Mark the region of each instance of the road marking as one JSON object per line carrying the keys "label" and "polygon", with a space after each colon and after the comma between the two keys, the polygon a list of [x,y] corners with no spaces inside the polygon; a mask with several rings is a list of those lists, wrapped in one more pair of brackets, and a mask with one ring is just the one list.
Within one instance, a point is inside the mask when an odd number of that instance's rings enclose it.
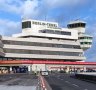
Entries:
{"label": "road marking", "polygon": [[60,77],[56,77],[59,79],[60,79]]}
{"label": "road marking", "polygon": [[89,89],[85,89],[83,90],[87,90]]}
{"label": "road marking", "polygon": [[62,78],[61,80],[63,80]]}
{"label": "road marking", "polygon": [[65,81],[67,83],[71,83],[69,81]]}
{"label": "road marking", "polygon": [[77,87],[79,87],[79,86],[75,84],[71,84]]}

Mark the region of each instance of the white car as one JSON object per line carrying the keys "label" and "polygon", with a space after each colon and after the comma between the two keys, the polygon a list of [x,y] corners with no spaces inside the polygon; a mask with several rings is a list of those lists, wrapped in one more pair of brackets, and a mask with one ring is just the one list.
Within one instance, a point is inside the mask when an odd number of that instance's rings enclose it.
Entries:
{"label": "white car", "polygon": [[44,75],[48,75],[48,71],[42,71],[41,74]]}

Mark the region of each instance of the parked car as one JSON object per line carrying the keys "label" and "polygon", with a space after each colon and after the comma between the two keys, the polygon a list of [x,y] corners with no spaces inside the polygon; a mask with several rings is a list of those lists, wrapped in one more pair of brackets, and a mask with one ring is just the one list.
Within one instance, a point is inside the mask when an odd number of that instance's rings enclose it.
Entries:
{"label": "parked car", "polygon": [[45,76],[49,74],[48,71],[43,71],[42,70],[41,75],[43,75]]}

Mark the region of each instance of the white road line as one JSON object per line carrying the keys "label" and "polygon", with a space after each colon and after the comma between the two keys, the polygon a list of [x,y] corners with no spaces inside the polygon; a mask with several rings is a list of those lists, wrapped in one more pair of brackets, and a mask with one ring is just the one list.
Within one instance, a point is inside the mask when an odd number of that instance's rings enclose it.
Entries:
{"label": "white road line", "polygon": [[58,77],[56,78],[60,79],[62,78]]}
{"label": "white road line", "polygon": [[63,80],[62,78],[61,80]]}
{"label": "white road line", "polygon": [[89,89],[85,89],[83,90],[87,90]]}
{"label": "white road line", "polygon": [[75,84],[71,84],[77,87],[79,87],[79,86]]}
{"label": "white road line", "polygon": [[71,83],[69,81],[65,81],[67,83]]}
{"label": "white road line", "polygon": [[[80,87],[76,84],[72,84],[73,86],[78,87]],[[66,83],[71,84],[69,81],[65,81]]]}

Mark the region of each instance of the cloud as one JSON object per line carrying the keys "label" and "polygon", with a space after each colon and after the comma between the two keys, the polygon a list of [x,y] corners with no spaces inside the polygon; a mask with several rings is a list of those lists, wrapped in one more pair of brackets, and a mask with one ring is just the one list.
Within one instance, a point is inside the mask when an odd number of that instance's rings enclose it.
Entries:
{"label": "cloud", "polygon": [[21,12],[23,17],[26,18],[31,18],[39,14],[37,13],[39,12],[38,9],[38,0],[32,0],[34,1],[28,0],[26,1],[25,1],[23,5],[21,7],[22,11]]}
{"label": "cloud", "polygon": [[[13,14],[17,14],[18,15],[23,17],[21,18],[27,18],[38,19],[42,19],[44,20],[46,16],[47,18],[47,20],[54,21],[56,21],[60,23],[62,27],[63,26],[67,24],[64,23],[68,23],[71,20],[77,19],[78,18],[80,14],[79,10],[83,11],[81,10],[83,9],[78,9],[78,7],[83,8],[83,5],[85,8],[85,5],[89,3],[91,6],[90,1],[91,0],[0,0],[0,11],[9,12]],[[15,21],[13,21],[4,19],[6,20],[3,21],[7,21],[8,24],[8,21],[10,22],[14,22],[14,26],[15,25]],[[84,19],[89,20],[89,16],[90,18],[91,20],[92,16],[91,18],[90,15],[88,16]],[[3,28],[4,24],[2,27],[2,28],[0,29],[5,28],[4,26]],[[91,21],[94,20],[93,18]],[[2,24],[1,22],[0,27]],[[2,33],[4,33],[3,30]],[[9,27],[8,25],[7,27]]]}
{"label": "cloud", "polygon": [[10,20],[4,19],[0,19],[0,33],[1,35],[5,35],[9,36],[15,33],[19,33],[21,29],[20,22],[15,22]]}
{"label": "cloud", "polygon": [[[64,24],[69,22],[67,21],[73,20],[78,18],[80,14],[79,10],[80,10],[82,11],[81,7],[84,8],[86,5],[87,4],[89,3],[91,6],[90,1],[91,0],[0,0],[0,11],[9,12],[13,14],[17,14],[18,15],[23,17],[21,18],[27,18],[38,19],[42,19],[44,20],[46,16],[48,18],[46,19],[52,21],[56,21],[59,22],[62,26],[66,25]],[[85,19],[89,20],[90,15],[85,18]],[[12,20],[8,20],[9,22]],[[3,25],[2,28],[4,28]],[[79,7],[80,7],[79,9],[78,8]],[[14,20],[13,22],[15,22]]]}
{"label": "cloud", "polygon": [[96,50],[96,27],[95,29],[96,25],[94,22],[94,24],[90,24],[87,29],[86,33],[88,33],[88,34],[93,36],[93,38],[92,47],[86,51],[85,50],[85,55],[87,58],[86,62],[87,61],[92,61],[96,62],[96,52],[95,54]]}
{"label": "cloud", "polygon": [[96,37],[93,37],[93,42],[92,47],[85,52],[85,56],[87,57],[86,61],[90,61],[94,62],[92,61],[96,62],[96,52],[95,54],[96,50],[95,47],[96,49],[96,40],[95,39]]}
{"label": "cloud", "polygon": [[62,7],[67,6],[73,7],[72,6],[80,4],[78,5],[83,4],[84,4],[86,0],[52,0],[54,1],[50,0],[43,0],[44,2],[44,4],[48,5],[50,9],[51,8],[53,7],[54,8],[61,7],[64,6]]}
{"label": "cloud", "polygon": [[44,14],[48,13],[50,10],[61,7],[67,7],[65,6],[69,7],[67,8],[75,6],[82,5],[86,2],[88,1],[86,0],[0,0],[0,10],[7,12],[9,12],[21,15],[22,16],[25,18],[32,18],[37,17]]}
{"label": "cloud", "polygon": [[15,0],[0,0],[0,10],[3,11],[7,12],[18,13],[18,15],[21,11],[21,6],[23,3],[19,0],[13,1]]}

